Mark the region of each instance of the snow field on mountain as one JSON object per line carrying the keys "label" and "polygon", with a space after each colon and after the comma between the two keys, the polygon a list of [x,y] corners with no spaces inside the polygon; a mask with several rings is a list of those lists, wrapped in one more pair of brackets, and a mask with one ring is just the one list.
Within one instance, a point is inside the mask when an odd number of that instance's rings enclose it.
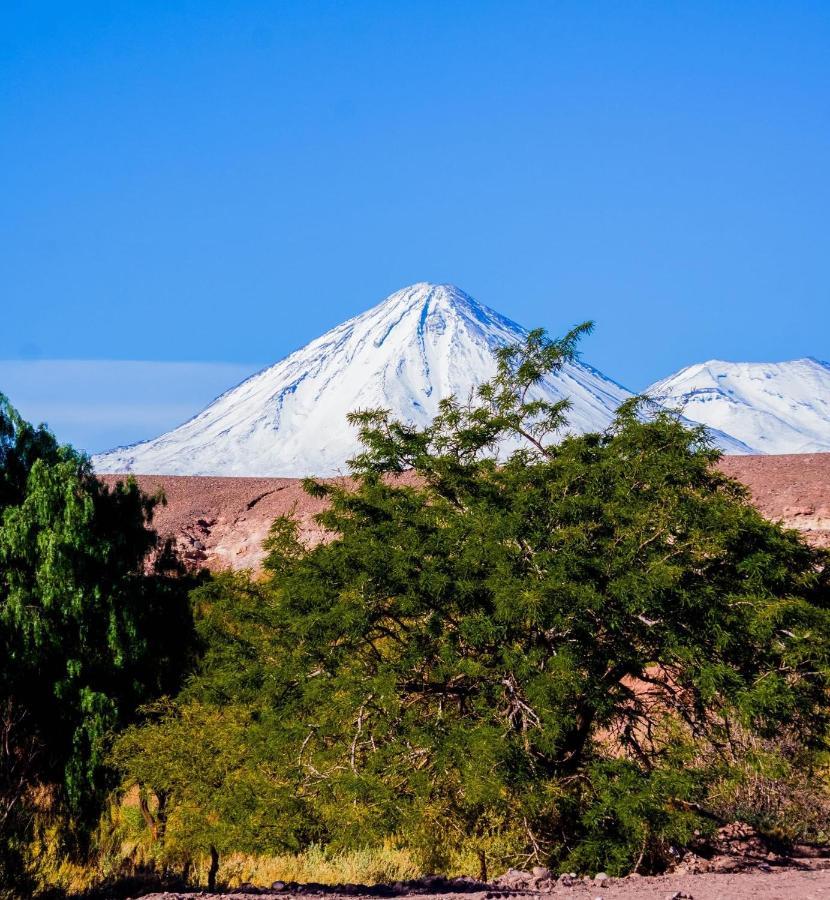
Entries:
{"label": "snow field on mountain", "polygon": [[[98,455],[93,461],[98,472],[274,476],[333,475],[346,470],[346,461],[360,449],[355,430],[345,419],[351,410],[381,407],[414,424],[425,425],[435,416],[439,400],[452,394],[464,400],[496,371],[495,349],[522,340],[527,331],[450,285],[417,284],[391,295],[379,305],[337,327],[224,394],[185,424],[155,439]],[[576,362],[539,385],[538,394],[552,400],[571,398],[570,427],[575,433],[606,428],[618,406],[631,393],[589,366]]]}
{"label": "snow field on mountain", "polygon": [[[371,408],[389,409],[395,417],[422,427],[435,416],[440,400],[453,394],[463,402],[496,373],[496,349],[523,341],[526,330],[453,286],[419,283],[394,293],[378,305],[340,325],[228,391],[184,424],[154,439],[100,454],[92,459],[98,473],[120,473],[291,477],[336,475],[347,472],[347,461],[361,449],[355,428],[346,421],[348,412]],[[686,419],[707,425],[715,444],[728,454],[763,453],[798,453],[830,451],[830,365],[811,359],[769,364],[710,362],[691,366],[651,386],[646,393],[664,405],[681,411]],[[568,432],[579,433],[606,429],[620,403],[633,394],[586,363],[576,362],[540,382],[535,395],[553,401],[569,398]],[[498,447],[501,454],[517,444],[509,442]]]}
{"label": "snow field on mountain", "polygon": [[732,363],[714,360],[688,367],[648,388],[647,393],[665,405],[679,409],[688,418],[727,433],[749,445],[755,452],[773,454],[830,452],[830,364],[809,358],[779,363]]}

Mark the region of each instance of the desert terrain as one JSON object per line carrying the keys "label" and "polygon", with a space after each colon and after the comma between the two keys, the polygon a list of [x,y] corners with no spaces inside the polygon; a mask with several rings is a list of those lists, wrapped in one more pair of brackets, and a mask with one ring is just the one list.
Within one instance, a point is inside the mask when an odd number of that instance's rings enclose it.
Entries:
{"label": "desert terrain", "polygon": [[[264,555],[261,545],[273,520],[278,516],[290,513],[297,517],[303,538],[311,542],[319,540],[322,533],[314,518],[324,507],[324,501],[310,497],[303,491],[301,479],[138,475],[136,480],[147,493],[164,492],[167,503],[157,508],[154,524],[160,534],[172,537],[190,566],[214,569],[259,569]],[[809,541],[819,546],[830,546],[830,454],[806,454],[800,455],[723,457],[720,467],[748,487],[753,502],[764,515],[803,532]],[[106,475],[102,479],[111,483],[124,476]]]}
{"label": "desert terrain", "polygon": [[[244,886],[230,892],[238,900],[294,900],[298,898],[322,897],[326,900],[360,900],[382,897],[390,899],[416,896],[421,900],[562,900],[569,898],[573,900],[815,900],[830,896],[830,870],[788,870],[774,872],[712,873],[643,877],[631,876],[615,879],[592,879],[560,880],[543,889],[505,889],[496,885],[462,884],[417,891],[378,888],[366,889],[362,893],[340,892],[336,889],[320,891],[315,887],[275,891]],[[166,892],[146,895],[146,900],[189,900],[195,896],[205,900],[220,900],[228,894],[201,892],[197,894]]]}
{"label": "desert terrain", "polygon": [[[762,864],[747,871],[704,872],[690,871],[652,878],[586,879],[552,879],[549,883],[523,882],[510,874],[486,885],[472,882],[408,888],[397,886],[342,890],[314,885],[277,885],[275,890],[242,887],[232,891],[235,897],[286,898],[321,896],[327,900],[361,897],[420,897],[427,900],[569,897],[575,900],[722,900],[768,900],[830,897],[830,871],[822,868],[829,861],[805,859],[778,869]],[[138,475],[137,482],[149,493],[164,491],[166,505],[157,507],[155,526],[162,535],[172,537],[190,566],[215,569],[259,569],[263,558],[262,543],[274,518],[291,512],[298,519],[302,536],[311,543],[320,539],[323,533],[313,518],[326,504],[304,493],[300,479]],[[813,545],[830,547],[830,453],[780,456],[727,456],[719,464],[724,471],[747,486],[753,503],[764,515],[802,532]],[[151,895],[152,900],[184,900],[193,894],[164,893]],[[120,476],[108,475],[103,478],[112,484]],[[222,896],[200,893],[205,900]]]}
{"label": "desert terrain", "polygon": [[[830,897],[830,859],[777,860],[770,865],[766,854],[757,854],[751,861],[745,849],[728,855],[729,866],[722,872],[690,866],[665,876],[585,879],[577,878],[521,879],[522,873],[509,873],[485,885],[468,879],[453,882],[425,879],[415,885],[325,887],[321,885],[274,885],[271,889],[243,886],[232,891],[234,896],[279,899],[317,897],[326,899],[418,896],[427,900],[497,900],[513,898],[572,898],[576,900],[726,900],[765,900]],[[140,486],[150,494],[163,490],[167,504],[157,508],[155,524],[161,534],[172,537],[191,567],[258,569],[263,561],[262,543],[274,518],[290,513],[298,519],[302,536],[311,543],[321,539],[323,533],[313,518],[326,504],[304,493],[301,480],[284,478],[233,478],[182,476],[136,476]],[[719,464],[724,471],[747,486],[753,503],[764,515],[801,531],[812,544],[830,547],[830,454],[726,457]],[[151,895],[154,900],[182,900],[193,895],[169,892]],[[199,897],[218,900],[219,894],[199,893]],[[103,476],[110,484],[120,476]]]}
{"label": "desert terrain", "polygon": [[830,453],[752,456],[724,456],[720,463],[722,470],[748,487],[754,504],[766,518],[782,521],[786,525],[801,531],[810,542],[818,546],[830,547]]}

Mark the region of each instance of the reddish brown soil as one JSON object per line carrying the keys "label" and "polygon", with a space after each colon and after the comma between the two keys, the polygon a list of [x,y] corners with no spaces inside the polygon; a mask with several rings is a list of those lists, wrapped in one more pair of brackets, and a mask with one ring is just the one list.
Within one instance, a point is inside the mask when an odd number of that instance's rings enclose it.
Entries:
{"label": "reddish brown soil", "polygon": [[[173,536],[189,563],[210,568],[259,569],[263,558],[262,543],[273,520],[280,515],[291,513],[299,520],[303,538],[312,542],[320,540],[323,534],[313,517],[324,508],[324,503],[307,495],[298,479],[205,477],[201,476],[148,476],[136,476],[141,488],[150,493],[163,489],[168,505],[157,509],[155,524],[161,534]],[[810,541],[819,545],[830,546],[830,453],[782,456],[726,457],[721,464],[722,469],[748,486],[754,503],[764,515],[803,531]],[[110,484],[120,476],[103,476]]]}
{"label": "reddish brown soil", "polygon": [[[145,492],[152,494],[162,491],[166,499],[166,505],[156,507],[154,526],[161,535],[173,537],[187,561],[196,566],[206,566],[212,569],[259,569],[264,555],[262,544],[274,519],[282,515],[291,514],[299,521],[302,539],[312,543],[320,540],[322,532],[313,517],[325,508],[325,503],[306,494],[299,479],[286,479],[189,476],[161,476],[139,475],[136,480]],[[112,483],[122,476],[101,476],[106,482]]]}

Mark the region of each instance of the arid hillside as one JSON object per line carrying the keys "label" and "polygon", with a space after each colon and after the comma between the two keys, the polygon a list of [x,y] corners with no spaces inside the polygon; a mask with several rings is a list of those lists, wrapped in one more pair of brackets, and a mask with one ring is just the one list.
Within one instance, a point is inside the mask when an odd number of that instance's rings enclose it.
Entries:
{"label": "arid hillside", "polygon": [[[136,475],[142,488],[151,494],[163,489],[168,504],[157,509],[155,524],[160,533],[172,536],[191,565],[220,569],[259,568],[263,557],[261,545],[274,518],[292,512],[300,521],[302,534],[309,540],[318,540],[322,533],[313,518],[325,504],[305,494],[299,479]],[[726,472],[748,486],[754,503],[764,515],[803,531],[811,542],[830,547],[830,454],[725,457],[720,465]],[[117,480],[120,476],[102,476],[108,483]]]}
{"label": "arid hillside", "polygon": [[768,518],[781,521],[788,526],[802,531],[811,542],[820,546],[830,547],[830,453],[813,454],[750,456],[728,456],[723,458],[720,464],[723,470],[746,485],[757,508]]}
{"label": "arid hillside", "polygon": [[[163,491],[167,505],[157,507],[154,525],[161,535],[173,537],[188,564],[197,567],[206,566],[212,569],[259,569],[264,555],[261,545],[274,519],[289,512],[300,521],[302,537],[310,541],[320,540],[321,532],[313,517],[324,508],[324,502],[310,497],[303,491],[300,479],[187,476],[158,476],[140,475],[135,478],[145,492],[152,494]],[[111,483],[125,476],[105,475],[101,479]]]}

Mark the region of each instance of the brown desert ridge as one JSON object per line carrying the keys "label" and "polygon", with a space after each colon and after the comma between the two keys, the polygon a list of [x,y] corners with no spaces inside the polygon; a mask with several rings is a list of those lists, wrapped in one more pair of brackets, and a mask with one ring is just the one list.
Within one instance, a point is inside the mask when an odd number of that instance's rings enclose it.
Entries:
{"label": "brown desert ridge", "polygon": [[[320,540],[323,532],[314,517],[325,508],[325,501],[311,497],[303,490],[301,478],[270,478],[136,475],[136,480],[145,492],[152,494],[162,490],[167,504],[156,508],[154,525],[161,536],[172,538],[186,561],[192,568],[259,570],[264,556],[262,544],[274,519],[289,513],[299,521],[302,538],[310,544]],[[726,456],[719,464],[723,471],[748,487],[752,501],[763,515],[800,531],[814,545],[830,547],[830,453],[795,455]],[[110,484],[126,476],[104,474],[101,479]]]}

